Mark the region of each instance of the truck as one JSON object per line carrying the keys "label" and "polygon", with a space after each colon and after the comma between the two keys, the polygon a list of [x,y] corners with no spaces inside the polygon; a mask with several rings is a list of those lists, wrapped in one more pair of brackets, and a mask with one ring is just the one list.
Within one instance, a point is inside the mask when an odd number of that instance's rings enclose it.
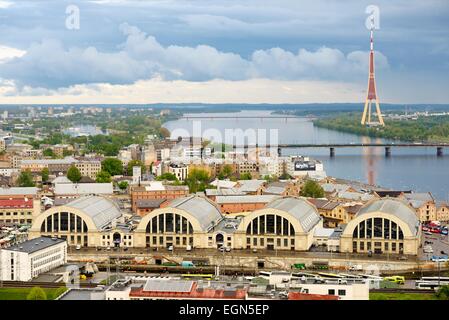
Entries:
{"label": "truck", "polygon": [[350,271],[362,271],[363,269],[362,265],[358,264],[354,265],[351,265],[349,268]]}

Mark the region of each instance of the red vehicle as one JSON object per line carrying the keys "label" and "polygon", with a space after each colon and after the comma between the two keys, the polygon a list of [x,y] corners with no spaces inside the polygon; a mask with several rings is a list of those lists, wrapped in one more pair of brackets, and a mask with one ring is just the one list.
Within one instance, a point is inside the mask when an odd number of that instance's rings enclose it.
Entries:
{"label": "red vehicle", "polygon": [[441,232],[440,228],[432,228],[431,227],[430,232],[435,233],[440,233]]}
{"label": "red vehicle", "polygon": [[422,228],[423,231],[430,231],[430,228],[426,226],[423,225]]}

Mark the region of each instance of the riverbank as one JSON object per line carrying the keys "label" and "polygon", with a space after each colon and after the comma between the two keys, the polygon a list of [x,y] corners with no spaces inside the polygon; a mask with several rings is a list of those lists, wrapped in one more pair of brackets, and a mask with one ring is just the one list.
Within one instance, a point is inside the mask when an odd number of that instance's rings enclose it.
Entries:
{"label": "riverbank", "polygon": [[393,120],[385,119],[386,127],[365,127],[360,124],[360,113],[345,113],[334,117],[324,118],[320,118],[314,121],[314,126],[342,132],[355,134],[361,136],[366,136],[370,137],[404,141],[407,142],[422,142],[445,143],[449,142],[449,116],[433,117],[421,117],[416,120]]}

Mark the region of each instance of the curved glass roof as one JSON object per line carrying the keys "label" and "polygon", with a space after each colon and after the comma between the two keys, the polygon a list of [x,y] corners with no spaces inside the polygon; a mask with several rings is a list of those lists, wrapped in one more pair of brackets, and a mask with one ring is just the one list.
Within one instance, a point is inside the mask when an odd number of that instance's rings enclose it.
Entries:
{"label": "curved glass roof", "polygon": [[286,197],[277,199],[267,204],[266,208],[271,208],[281,210],[287,212],[298,220],[302,227],[305,233],[306,232],[310,231],[321,219],[319,214],[317,210],[314,206],[304,199],[292,197]]}
{"label": "curved glass roof", "polygon": [[377,200],[370,203],[361,208],[356,217],[373,212],[381,212],[394,215],[406,223],[409,227],[411,232],[416,235],[418,232],[420,223],[418,218],[414,210],[409,207],[406,203],[398,199],[394,199],[382,198],[384,199]]}

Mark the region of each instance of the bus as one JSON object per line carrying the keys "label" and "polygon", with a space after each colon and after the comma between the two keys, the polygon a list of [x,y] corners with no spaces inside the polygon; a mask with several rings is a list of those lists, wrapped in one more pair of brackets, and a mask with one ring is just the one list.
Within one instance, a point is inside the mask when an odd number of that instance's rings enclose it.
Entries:
{"label": "bus", "polygon": [[302,272],[292,273],[292,278],[297,278],[306,280],[312,280],[316,283],[324,283],[324,279],[321,276],[311,273]]}
{"label": "bus", "polygon": [[189,280],[196,280],[200,279],[207,280],[213,280],[214,275],[212,274],[182,274],[182,279]]}
{"label": "bus", "polygon": [[259,275],[262,276],[264,276],[269,277],[271,274],[271,272],[267,271],[259,271]]}
{"label": "bus", "polygon": [[444,281],[440,280],[440,282],[436,281],[428,281],[416,280],[415,283],[415,287],[418,289],[438,289],[439,287],[440,286],[449,285],[449,281]]}
{"label": "bus", "polygon": [[438,281],[438,280],[442,281],[449,282],[449,277],[441,277],[436,276],[432,277],[423,277],[419,280],[422,281]]}

